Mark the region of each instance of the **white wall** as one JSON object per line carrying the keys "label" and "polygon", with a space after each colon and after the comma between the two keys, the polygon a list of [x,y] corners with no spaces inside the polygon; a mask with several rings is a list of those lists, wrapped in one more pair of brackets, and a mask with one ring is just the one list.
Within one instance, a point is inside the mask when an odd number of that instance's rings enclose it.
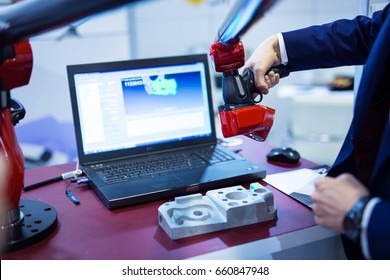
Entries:
{"label": "white wall", "polygon": [[[198,52],[208,52],[210,46],[220,25],[233,5],[238,0],[206,0],[201,4],[195,5],[186,0],[151,0],[138,3],[93,17],[77,29],[80,37],[70,36],[58,39],[65,32],[65,28],[30,39],[33,50],[34,58],[33,72],[29,85],[13,90],[12,95],[23,103],[27,109],[26,122],[40,118],[48,114],[52,115],[60,121],[70,122],[72,118],[68,90],[66,71],[66,65],[102,61],[120,60],[135,58],[177,55]],[[352,18],[357,12],[357,0],[280,0],[273,9],[250,30],[242,38],[248,54],[266,37],[277,32],[303,27],[310,24],[316,24],[330,21],[339,18]],[[286,79],[285,83],[298,81],[307,83],[318,82],[328,78],[327,73],[324,69],[319,76],[316,72],[302,73]]]}
{"label": "white wall", "polygon": [[[204,1],[203,5],[190,5],[184,0],[166,0],[164,1],[150,1],[143,5],[139,5],[134,8],[137,26],[137,33],[136,52],[138,57],[158,56],[184,54],[191,52],[208,52],[210,44],[214,39],[218,29],[236,0]],[[311,25],[329,22],[341,18],[353,18],[357,13],[357,0],[346,0],[342,1],[336,0],[280,0],[273,8],[244,35],[242,40],[249,55],[259,43],[267,37],[278,32],[291,30]],[[318,75],[314,73],[306,74],[302,77],[312,80],[306,82],[317,82]]]}
{"label": "white wall", "polygon": [[128,21],[128,9],[123,8],[91,17],[84,22],[77,30],[77,35],[72,35],[64,36],[69,27],[66,27],[31,38],[30,41],[33,52],[33,70],[29,85],[15,89],[11,92],[13,97],[19,100],[25,106],[27,114],[21,124],[41,118],[50,115],[60,122],[72,122],[72,117],[66,70],[66,65],[116,60],[128,59],[130,51],[130,39]]}
{"label": "white wall", "polygon": [[[72,116],[65,65],[103,61],[124,60],[132,58],[138,58],[177,55],[192,53],[209,52],[209,45],[213,42],[218,29],[228,13],[237,0],[206,0],[196,5],[187,0],[149,0],[136,3],[116,10],[92,17],[77,29],[79,36],[70,36],[58,39],[68,28],[63,28],[30,39],[34,55],[34,65],[30,84],[12,91],[12,96],[23,103],[28,113],[19,126],[50,115],[59,122],[72,123]],[[359,0],[279,0],[281,1],[241,38],[249,55],[263,39],[275,33],[327,22],[342,18],[353,18],[357,13]],[[294,74],[283,80],[281,84],[297,83],[312,84],[325,84],[337,73],[353,73],[354,68],[348,67],[340,69],[308,71]],[[262,103],[274,108],[278,106],[275,94],[269,94]],[[220,90],[214,87],[215,100],[219,102],[221,95]],[[271,136],[269,141],[279,141]],[[279,131],[275,129],[273,134],[278,135]],[[282,109],[278,114],[284,114]]]}
{"label": "white wall", "polygon": [[[136,26],[136,36],[137,40],[134,44],[134,52],[137,57],[162,56],[191,53],[192,52],[208,52],[210,45],[213,41],[219,27],[232,7],[238,1],[205,1],[200,5],[188,5],[188,1],[178,0],[166,0],[164,1],[151,1],[144,5],[135,6],[134,10]],[[342,18],[354,18],[358,13],[359,0],[281,0],[241,38],[243,42],[248,56],[267,37],[276,33],[300,28],[312,25],[327,23]],[[289,144],[287,134],[290,115],[287,101],[278,98],[278,92],[281,86],[289,84],[304,84],[308,85],[317,84],[323,85],[328,84],[335,75],[354,75],[355,67],[342,67],[334,69],[317,70],[297,72],[282,80],[279,87],[273,88],[270,94],[264,97],[262,104],[276,109],[275,122],[266,142],[279,146]],[[221,103],[221,90],[213,86],[215,108]]]}

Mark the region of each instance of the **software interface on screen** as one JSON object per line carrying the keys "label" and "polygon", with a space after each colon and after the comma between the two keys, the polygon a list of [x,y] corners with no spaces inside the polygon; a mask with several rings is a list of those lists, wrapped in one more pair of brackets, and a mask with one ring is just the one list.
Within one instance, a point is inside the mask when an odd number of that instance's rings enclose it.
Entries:
{"label": "software interface on screen", "polygon": [[89,154],[147,145],[154,143],[162,143],[180,139],[188,139],[208,135],[212,132],[208,107],[205,67],[201,62],[193,64],[169,66],[165,67],[75,74],[74,76],[82,135],[84,153]]}

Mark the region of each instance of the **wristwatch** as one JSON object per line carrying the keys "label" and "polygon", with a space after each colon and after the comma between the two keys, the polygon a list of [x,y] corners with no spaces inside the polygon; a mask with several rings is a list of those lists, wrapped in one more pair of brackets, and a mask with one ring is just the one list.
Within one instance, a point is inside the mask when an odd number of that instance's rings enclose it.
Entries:
{"label": "wristwatch", "polygon": [[361,228],[361,221],[364,209],[370,199],[370,197],[368,196],[364,196],[348,211],[343,221],[344,235],[349,239],[353,241],[357,241],[359,237]]}

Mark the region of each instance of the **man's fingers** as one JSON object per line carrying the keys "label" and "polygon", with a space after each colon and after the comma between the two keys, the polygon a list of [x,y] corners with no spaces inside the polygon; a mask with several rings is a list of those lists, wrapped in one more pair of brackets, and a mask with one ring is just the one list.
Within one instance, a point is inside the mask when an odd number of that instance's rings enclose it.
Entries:
{"label": "man's fingers", "polygon": [[266,76],[268,76],[268,78],[271,83],[271,87],[272,87],[278,84],[280,79],[280,75],[276,73],[273,72],[273,71],[269,71],[271,72],[268,72]]}
{"label": "man's fingers", "polygon": [[266,76],[259,75],[261,76],[256,76],[255,81],[256,86],[259,91],[263,94],[268,94],[269,90],[269,78]]}

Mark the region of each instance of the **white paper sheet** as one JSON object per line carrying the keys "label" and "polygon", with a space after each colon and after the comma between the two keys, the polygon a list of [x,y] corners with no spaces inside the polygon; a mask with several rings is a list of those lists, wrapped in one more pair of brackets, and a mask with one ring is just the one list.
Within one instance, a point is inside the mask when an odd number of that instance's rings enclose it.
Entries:
{"label": "white paper sheet", "polygon": [[306,168],[269,175],[263,180],[272,186],[278,189],[284,193],[298,200],[311,208],[312,202],[309,196],[314,192],[315,188],[314,184],[317,179],[326,175],[328,168],[327,166],[321,166],[311,169]]}

